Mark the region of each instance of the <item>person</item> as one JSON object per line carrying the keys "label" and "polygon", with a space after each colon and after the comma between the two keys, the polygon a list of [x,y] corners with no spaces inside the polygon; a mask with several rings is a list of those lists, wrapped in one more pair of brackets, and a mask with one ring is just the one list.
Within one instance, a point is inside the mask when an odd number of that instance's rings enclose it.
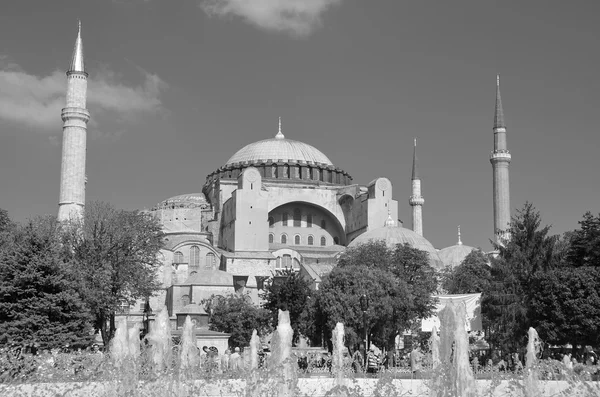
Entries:
{"label": "person", "polygon": [[364,357],[362,353],[362,351],[364,348],[362,344],[361,344],[359,348],[354,353],[352,357],[352,368],[355,373],[364,372],[363,364],[364,362]]}
{"label": "person", "polygon": [[230,355],[229,361],[229,365],[232,372],[236,372],[239,371],[241,364],[241,359],[240,348],[235,346],[234,353]]}
{"label": "person", "polygon": [[367,356],[367,373],[375,374],[378,372],[379,362],[379,356],[376,351],[375,345],[371,345],[369,352]]}
{"label": "person", "polygon": [[420,374],[421,369],[421,365],[422,355],[418,347],[414,349],[413,349],[410,354],[410,360],[411,368],[413,376],[418,376],[416,375]]}
{"label": "person", "polygon": [[222,357],[221,358],[221,369],[224,373],[227,372],[228,372],[229,368],[230,361],[231,351],[230,349],[226,349]]}

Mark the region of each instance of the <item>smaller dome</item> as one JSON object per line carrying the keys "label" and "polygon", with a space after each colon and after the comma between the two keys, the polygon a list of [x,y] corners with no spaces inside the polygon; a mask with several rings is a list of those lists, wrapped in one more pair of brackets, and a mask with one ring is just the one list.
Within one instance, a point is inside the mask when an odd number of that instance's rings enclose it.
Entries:
{"label": "smaller dome", "polygon": [[457,244],[452,246],[441,249],[438,253],[439,256],[442,261],[444,266],[449,266],[452,268],[454,268],[462,263],[462,262],[470,252],[476,248],[461,244]]}
{"label": "smaller dome", "polygon": [[184,194],[172,197],[162,201],[154,209],[167,208],[191,208],[207,206],[209,205],[203,193],[192,193],[190,194]]}
{"label": "smaller dome", "polygon": [[384,240],[389,248],[395,248],[397,244],[402,244],[407,243],[412,247],[429,253],[430,264],[434,269],[438,270],[442,268],[443,264],[438,255],[438,252],[429,241],[422,236],[409,229],[400,226],[396,226],[394,221],[389,218],[384,227],[371,230],[360,235],[348,245],[354,247],[372,240]]}
{"label": "smaller dome", "polygon": [[194,274],[190,275],[181,285],[209,286],[217,286],[234,287],[233,276],[226,272],[218,270],[199,270]]}

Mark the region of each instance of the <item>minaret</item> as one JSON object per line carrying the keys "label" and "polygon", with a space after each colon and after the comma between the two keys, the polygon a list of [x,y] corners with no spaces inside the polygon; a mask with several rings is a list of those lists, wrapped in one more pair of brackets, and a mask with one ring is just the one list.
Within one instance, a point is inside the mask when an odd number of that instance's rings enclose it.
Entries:
{"label": "minaret", "polygon": [[67,85],[66,106],[62,109],[63,131],[63,139],[61,169],[61,180],[58,217],[59,221],[79,220],[83,218],[85,199],[85,192],[86,174],[85,170],[86,154],[86,132],[90,114],[86,108],[87,80],[88,75],[85,70],[84,63],[83,48],[81,36],[81,22],[79,22],[79,28],[71,63],[67,73]]}
{"label": "minaret", "polygon": [[461,245],[463,244],[461,238],[461,229],[459,224],[458,226],[458,240],[457,245]]}
{"label": "minaret", "polygon": [[421,195],[421,181],[418,175],[417,164],[416,147],[417,141],[415,137],[414,142],[413,160],[412,177],[412,194],[410,198],[409,202],[412,207],[412,213],[413,231],[419,235],[423,236],[423,228],[422,207],[424,203],[424,199]]}
{"label": "minaret", "polygon": [[511,219],[510,208],[509,173],[509,166],[511,159],[511,155],[507,148],[506,131],[506,127],[500,93],[500,88],[499,75],[497,75],[496,94],[496,101],[493,130],[494,134],[494,149],[492,152],[490,160],[493,168],[493,193],[494,215],[494,234],[497,242],[500,242],[502,238],[508,237],[506,233],[509,228]]}

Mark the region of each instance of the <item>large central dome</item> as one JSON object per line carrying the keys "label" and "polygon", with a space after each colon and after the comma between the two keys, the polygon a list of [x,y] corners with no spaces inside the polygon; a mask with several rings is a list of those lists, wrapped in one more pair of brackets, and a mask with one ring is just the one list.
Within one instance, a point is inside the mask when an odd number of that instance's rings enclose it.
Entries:
{"label": "large central dome", "polygon": [[263,140],[249,144],[239,150],[227,161],[226,165],[245,162],[254,163],[272,160],[273,161],[283,160],[284,162],[293,161],[306,163],[311,162],[316,164],[333,165],[326,155],[314,147],[305,143],[285,138],[280,129],[274,138]]}

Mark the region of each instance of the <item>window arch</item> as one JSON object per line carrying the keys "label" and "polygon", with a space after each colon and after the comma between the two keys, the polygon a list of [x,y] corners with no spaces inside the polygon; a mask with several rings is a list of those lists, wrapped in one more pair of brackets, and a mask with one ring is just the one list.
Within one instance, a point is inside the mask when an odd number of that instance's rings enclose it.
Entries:
{"label": "window arch", "polygon": [[301,243],[301,236],[299,235],[295,235],[294,240],[294,244],[296,245],[300,245]]}
{"label": "window arch", "polygon": [[309,246],[310,245],[314,245],[314,237],[311,235],[309,235],[307,241]]}
{"label": "window arch", "polygon": [[173,263],[178,264],[184,263],[184,257],[182,253],[183,252],[178,251],[174,253],[174,258]]}
{"label": "window arch", "polygon": [[289,216],[287,212],[286,212],[282,214],[282,222],[283,226],[288,226],[288,218]]}
{"label": "window arch", "polygon": [[276,269],[281,269],[282,264],[282,260],[281,257],[277,257],[276,262]]}
{"label": "window arch", "polygon": [[183,306],[185,306],[189,304],[190,304],[190,300],[189,295],[183,295],[181,298]]}
{"label": "window arch", "polygon": [[198,273],[196,271],[192,271],[191,273],[190,271],[190,276],[192,276]]}
{"label": "window arch", "polygon": [[320,240],[321,247],[322,246],[326,246],[326,237],[324,236],[322,236]]}
{"label": "window arch", "polygon": [[274,222],[275,224],[274,218],[271,216],[270,215],[268,219],[269,225],[269,227],[274,227]]}
{"label": "window arch", "polygon": [[287,236],[286,234],[282,234],[280,238],[280,240],[281,244],[287,244]]}
{"label": "window arch", "polygon": [[210,252],[208,254],[207,252],[205,266],[208,269],[215,269],[216,261],[216,257],[214,253]]}
{"label": "window arch", "polygon": [[293,214],[293,226],[296,227],[301,227],[301,211],[299,208],[295,208]]}
{"label": "window arch", "polygon": [[323,219],[321,221],[321,227],[322,229],[326,229],[326,221],[327,220]]}
{"label": "window arch", "polygon": [[190,247],[190,266],[194,267],[198,267],[200,264],[200,249],[199,247],[194,245],[195,246]]}
{"label": "window arch", "polygon": [[273,233],[269,233],[269,243],[274,243],[274,235]]}
{"label": "window arch", "polygon": [[282,267],[285,268],[292,268],[293,264],[291,255],[287,254],[284,254],[282,258]]}
{"label": "window arch", "polygon": [[312,214],[308,213],[306,219],[308,229],[309,228],[311,228],[313,224],[313,218]]}

